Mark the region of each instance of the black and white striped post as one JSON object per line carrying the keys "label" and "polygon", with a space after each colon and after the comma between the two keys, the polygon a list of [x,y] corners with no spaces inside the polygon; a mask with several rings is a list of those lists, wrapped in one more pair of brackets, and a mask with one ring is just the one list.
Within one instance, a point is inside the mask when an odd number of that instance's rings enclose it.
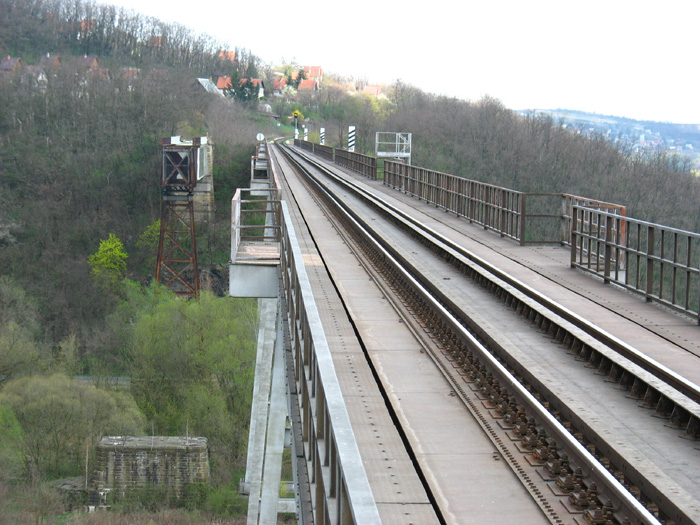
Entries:
{"label": "black and white striped post", "polygon": [[325,145],[325,128],[323,127],[321,128],[320,129],[320,145]]}
{"label": "black and white striped post", "polygon": [[294,135],[295,140],[298,140],[299,136],[299,132],[298,128],[295,128],[295,137]]}
{"label": "black and white striped post", "polygon": [[304,131],[304,141],[308,141],[308,129],[305,125],[303,129]]}
{"label": "black and white striped post", "polygon": [[349,126],[348,139],[348,151],[353,152],[355,151],[355,137],[356,127],[354,126]]}

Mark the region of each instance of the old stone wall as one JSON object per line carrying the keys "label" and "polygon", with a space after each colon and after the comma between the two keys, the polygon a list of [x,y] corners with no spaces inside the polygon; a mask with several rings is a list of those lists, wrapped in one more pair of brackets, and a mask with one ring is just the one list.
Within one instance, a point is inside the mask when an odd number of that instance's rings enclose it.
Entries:
{"label": "old stone wall", "polygon": [[209,479],[209,463],[207,439],[202,437],[133,437],[111,436],[102,438],[96,449],[96,466],[93,483],[97,491],[118,491],[122,493],[133,489],[160,488],[181,495],[187,485],[193,483],[207,483]]}

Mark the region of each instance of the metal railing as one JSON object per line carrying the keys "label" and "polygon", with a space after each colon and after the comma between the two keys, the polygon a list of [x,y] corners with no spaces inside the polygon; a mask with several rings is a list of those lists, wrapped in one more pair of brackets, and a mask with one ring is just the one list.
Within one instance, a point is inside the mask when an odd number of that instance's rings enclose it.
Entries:
{"label": "metal railing", "polygon": [[571,227],[572,207],[578,204],[609,210],[625,215],[627,209],[623,206],[562,193],[525,193],[440,172],[397,162],[384,161],[384,184],[447,210],[521,244],[569,244]]}
{"label": "metal railing", "polygon": [[389,161],[384,161],[384,184],[464,217],[491,230],[498,232],[503,236],[520,242],[524,237],[523,232],[524,226],[522,206],[523,202],[522,193],[415,166]]}
{"label": "metal railing", "polygon": [[339,150],[334,150],[334,147],[314,143],[309,141],[305,141],[300,139],[294,139],[294,145],[324,158],[331,161],[334,161],[334,151],[341,151]]}
{"label": "metal railing", "polygon": [[611,282],[641,294],[649,301],[656,301],[697,319],[700,325],[700,234],[668,227],[622,216],[586,206],[573,205],[571,238],[571,266],[599,275],[607,282]]}
{"label": "metal railing", "polygon": [[288,314],[292,352],[295,364],[295,379],[300,407],[301,434],[306,454],[314,513],[314,524],[375,524],[381,521],[357,445],[316,304],[286,203],[282,202],[281,272],[283,296]]}
{"label": "metal railing", "polygon": [[[275,188],[266,189],[262,188],[237,188],[231,203],[231,252],[230,261],[235,261],[239,246],[246,241],[265,241],[278,242],[280,238],[280,222],[279,191]],[[257,194],[268,193],[268,197],[256,197],[250,194],[253,192]]]}
{"label": "metal railing", "polygon": [[335,163],[339,165],[361,174],[371,179],[376,180],[377,178],[377,158],[375,157],[353,152],[346,150],[337,148],[335,151]]}
{"label": "metal railing", "polygon": [[330,161],[334,161],[334,148],[330,146],[322,145],[318,144],[314,144],[313,151],[316,154]]}
{"label": "metal railing", "polygon": [[314,151],[314,143],[309,141],[306,141],[302,139],[295,139],[294,141],[294,145],[300,147],[305,150],[312,152]]}

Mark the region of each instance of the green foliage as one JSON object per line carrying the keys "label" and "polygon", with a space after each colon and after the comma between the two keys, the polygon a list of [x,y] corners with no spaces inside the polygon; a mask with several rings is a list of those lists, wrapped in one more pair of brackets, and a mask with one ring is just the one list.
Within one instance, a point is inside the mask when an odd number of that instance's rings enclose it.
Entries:
{"label": "green foliage", "polygon": [[99,250],[88,258],[88,262],[91,267],[91,275],[95,280],[107,289],[115,293],[120,291],[122,287],[121,285],[126,273],[126,260],[128,256],[121,241],[115,235],[110,233],[108,239],[100,241]]}
{"label": "green foliage", "polygon": [[13,320],[31,335],[36,337],[40,334],[39,311],[36,303],[12,277],[8,276],[0,276],[0,323]]}
{"label": "green foliage", "polygon": [[24,465],[24,458],[22,448],[22,444],[24,437],[23,431],[11,407],[8,405],[0,403],[0,436],[3,436],[0,440],[0,483],[13,480],[19,477]]}
{"label": "green foliage", "polygon": [[206,510],[217,516],[229,516],[234,517],[247,515],[248,499],[240,494],[237,486],[227,484],[210,490],[203,506]]}
{"label": "green foliage", "polygon": [[255,359],[256,313],[255,301],[229,298],[217,298],[204,291],[197,300],[186,301],[172,295],[161,295],[157,303],[141,314],[135,322],[130,342],[130,369],[132,392],[141,409],[153,425],[155,433],[169,435],[201,435],[209,438],[212,449],[217,449],[232,460],[242,456],[245,449]]}
{"label": "green foliage", "polygon": [[145,277],[155,275],[157,260],[157,254],[160,235],[161,223],[159,218],[148,226],[139,236],[135,244],[135,252],[132,259],[137,269],[140,269],[140,274]]}
{"label": "green foliage", "polygon": [[25,329],[12,320],[4,322],[0,322],[0,385],[14,377],[30,372],[41,363],[41,357],[47,354],[34,340],[28,330]]}
{"label": "green foliage", "polygon": [[153,485],[151,486],[133,488],[122,493],[111,493],[109,502],[112,509],[123,514],[132,513],[141,511],[154,512],[162,512],[168,508],[178,506],[179,501],[176,493],[167,487],[160,485]]}
{"label": "green foliage", "polygon": [[79,347],[76,335],[72,334],[60,342],[54,353],[52,367],[54,371],[59,371],[69,376],[79,375],[81,371],[81,366],[79,360]]}
{"label": "green foliage", "polygon": [[208,485],[204,483],[191,483],[186,486],[178,503],[180,506],[189,510],[194,510],[202,508],[208,496],[209,490],[210,490]]}
{"label": "green foliage", "polygon": [[0,403],[9,406],[13,411],[23,431],[22,450],[27,462],[27,475],[32,477],[45,475],[51,477],[78,474],[86,443],[93,443],[103,434],[130,435],[142,435],[145,422],[143,415],[136,409],[133,399],[129,399],[124,393],[116,394],[101,390],[90,384],[70,379],[63,375],[55,374],[49,377],[34,376],[9,381],[0,392]]}

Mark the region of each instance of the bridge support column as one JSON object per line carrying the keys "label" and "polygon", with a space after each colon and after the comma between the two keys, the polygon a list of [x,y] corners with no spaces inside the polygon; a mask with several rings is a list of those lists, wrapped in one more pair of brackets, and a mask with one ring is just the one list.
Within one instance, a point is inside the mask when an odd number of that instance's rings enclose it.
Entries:
{"label": "bridge support column", "polygon": [[247,522],[249,525],[264,524],[276,524],[278,512],[296,512],[296,499],[283,500],[279,498],[283,454],[286,443],[287,411],[284,345],[278,299],[259,299],[259,321],[258,346],[249,435],[249,442],[246,469],[246,476],[240,491],[249,495]]}

